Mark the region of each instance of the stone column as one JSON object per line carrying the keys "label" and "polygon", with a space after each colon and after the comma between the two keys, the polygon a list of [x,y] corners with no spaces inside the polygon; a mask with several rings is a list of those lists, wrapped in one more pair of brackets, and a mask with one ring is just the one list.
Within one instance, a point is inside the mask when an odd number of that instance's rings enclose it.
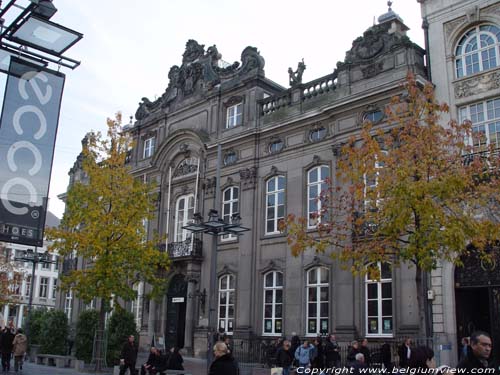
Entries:
{"label": "stone column", "polygon": [[187,290],[186,313],[185,331],[184,346],[189,355],[193,355],[193,343],[195,320],[195,315],[197,310],[195,305],[198,301],[199,297],[195,296],[196,292],[196,284],[198,284],[200,280],[200,276],[199,271],[193,269],[195,265],[190,262],[187,267]]}

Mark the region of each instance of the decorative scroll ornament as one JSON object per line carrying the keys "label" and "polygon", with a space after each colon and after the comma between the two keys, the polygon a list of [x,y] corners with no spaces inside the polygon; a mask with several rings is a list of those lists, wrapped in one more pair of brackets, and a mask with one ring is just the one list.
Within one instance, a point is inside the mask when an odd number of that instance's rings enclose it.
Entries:
{"label": "decorative scroll ornament", "polygon": [[487,73],[479,76],[475,76],[465,80],[463,80],[455,84],[454,90],[455,92],[455,98],[462,98],[485,92],[494,89],[500,88],[500,71],[494,71],[496,72]]}
{"label": "decorative scroll ornament", "polygon": [[175,170],[173,176],[173,178],[180,177],[195,173],[197,172],[198,164],[198,160],[195,158],[189,158],[182,161],[181,161]]}

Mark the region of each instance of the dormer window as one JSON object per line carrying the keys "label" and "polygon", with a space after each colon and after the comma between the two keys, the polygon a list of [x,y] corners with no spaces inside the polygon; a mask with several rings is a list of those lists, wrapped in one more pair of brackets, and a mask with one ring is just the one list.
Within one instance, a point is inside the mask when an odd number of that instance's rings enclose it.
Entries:
{"label": "dormer window", "polygon": [[243,106],[242,102],[237,104],[229,107],[228,106],[227,111],[226,128],[232,128],[238,126],[242,124],[242,112]]}
{"label": "dormer window", "polygon": [[383,113],[381,110],[377,109],[366,113],[363,116],[363,122],[370,122],[373,124],[378,123],[383,117]]}
{"label": "dormer window", "polygon": [[144,143],[143,154],[143,158],[148,158],[152,156],[154,152],[155,144],[155,137],[152,137],[145,139]]}
{"label": "dormer window", "polygon": [[317,142],[322,140],[326,136],[327,132],[326,128],[322,126],[320,127],[318,127],[311,130],[309,137],[311,142]]}

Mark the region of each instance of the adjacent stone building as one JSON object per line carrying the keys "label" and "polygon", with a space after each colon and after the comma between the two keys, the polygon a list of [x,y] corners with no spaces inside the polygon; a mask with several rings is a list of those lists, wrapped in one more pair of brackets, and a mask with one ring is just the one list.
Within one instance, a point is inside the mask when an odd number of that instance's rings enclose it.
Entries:
{"label": "adjacent stone building", "polygon": [[[444,126],[451,118],[461,120],[471,120],[474,134],[474,146],[489,144],[500,146],[500,0],[418,0],[421,4],[429,66],[429,77],[435,85],[437,98],[450,105],[450,117],[442,119]],[[435,293],[432,303],[433,327],[434,336],[439,337],[441,362],[451,364],[456,363],[460,339],[468,336],[477,328],[491,333],[497,358],[500,354],[500,286],[500,271],[497,264],[486,265],[476,258],[466,258],[464,268],[456,268],[451,264],[447,263],[432,273],[432,289]]]}

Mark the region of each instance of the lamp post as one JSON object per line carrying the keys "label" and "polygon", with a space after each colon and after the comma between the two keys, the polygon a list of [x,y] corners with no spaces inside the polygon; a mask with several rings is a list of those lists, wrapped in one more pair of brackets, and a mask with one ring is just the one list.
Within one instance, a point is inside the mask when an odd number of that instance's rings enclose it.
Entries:
{"label": "lamp post", "polygon": [[[194,234],[199,233],[204,233],[212,236],[212,248],[210,274],[210,283],[208,305],[209,309],[208,316],[208,324],[209,322],[207,342],[208,344],[207,351],[207,370],[213,359],[213,346],[215,343],[215,337],[217,330],[216,308],[217,306],[216,294],[217,286],[217,253],[218,237],[226,234],[240,235],[251,229],[241,226],[241,217],[238,213],[234,213],[229,221],[225,221],[219,217],[218,210],[214,208],[209,210],[208,220],[203,222],[203,216],[199,213],[195,213],[192,222],[182,228],[189,231]],[[217,154],[217,160],[216,181],[214,207],[220,207],[221,203],[220,198],[220,176],[221,154],[221,145],[218,143]]]}
{"label": "lamp post", "polygon": [[29,249],[23,252],[23,256],[15,257],[15,261],[20,261],[25,262],[32,263],[31,283],[30,288],[30,292],[28,306],[28,311],[26,321],[26,335],[29,340],[29,322],[32,308],[34,288],[35,286],[35,279],[36,267],[38,263],[45,264],[52,264],[57,262],[52,260],[49,252],[39,253],[37,251],[37,247],[35,247],[35,250]]}

